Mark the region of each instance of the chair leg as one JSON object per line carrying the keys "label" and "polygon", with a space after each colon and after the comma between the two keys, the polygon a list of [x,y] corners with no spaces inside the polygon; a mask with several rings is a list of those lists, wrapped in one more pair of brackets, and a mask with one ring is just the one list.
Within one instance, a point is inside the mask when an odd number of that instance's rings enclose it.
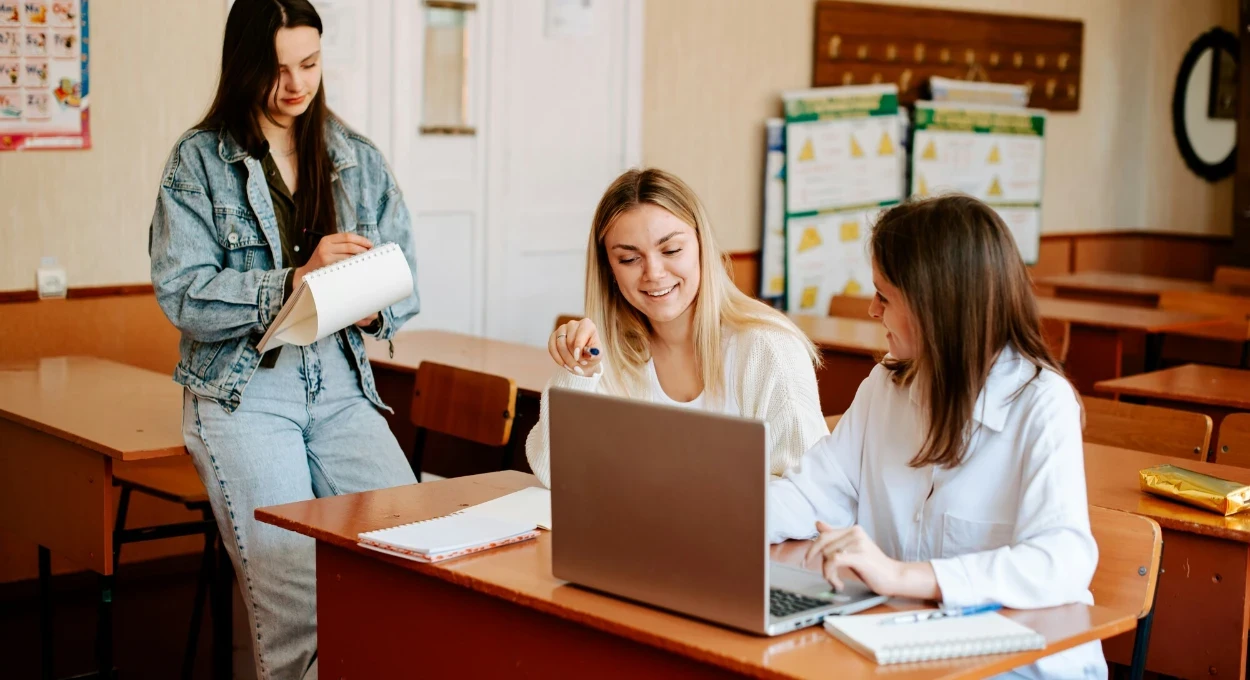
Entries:
{"label": "chair leg", "polygon": [[115,519],[113,552],[114,570],[119,565],[121,548],[123,543],[118,537],[125,528],[131,491],[130,486],[122,486],[122,491],[119,502],[117,515]]}
{"label": "chair leg", "polygon": [[419,426],[416,430],[412,454],[412,467],[415,477],[418,482],[422,481],[423,450],[425,445],[427,429]]}
{"label": "chair leg", "polygon": [[[1148,649],[1158,589],[1157,582],[1149,613],[1138,621],[1137,629],[1135,635],[1130,671],[1130,680],[1141,680],[1144,676]],[[1161,547],[1160,558],[1160,565],[1162,565],[1162,552],[1166,545]]]}
{"label": "chair leg", "polygon": [[41,658],[41,679],[50,680],[54,677],[53,632],[52,621],[50,549],[40,545],[38,549],[40,624]]}
{"label": "chair leg", "polygon": [[[205,606],[209,591],[209,586],[214,577],[213,573],[215,560],[216,531],[208,529],[205,533],[205,542],[193,605],[193,610],[183,662],[181,677],[185,680],[189,680],[193,677],[195,660]],[[208,511],[204,511],[207,519],[212,517]]]}

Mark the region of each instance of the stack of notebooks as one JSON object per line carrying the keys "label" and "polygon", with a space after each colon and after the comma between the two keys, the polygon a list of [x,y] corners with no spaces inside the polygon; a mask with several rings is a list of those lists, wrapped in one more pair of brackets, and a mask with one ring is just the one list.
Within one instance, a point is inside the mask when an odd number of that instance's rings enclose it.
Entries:
{"label": "stack of notebooks", "polygon": [[534,538],[539,535],[539,528],[550,529],[550,494],[546,489],[530,488],[442,517],[359,534],[358,540],[361,547],[426,563],[438,562]]}
{"label": "stack of notebooks", "polygon": [[1031,629],[996,613],[938,619],[897,625],[883,624],[884,620],[898,617],[898,611],[885,614],[825,618],[824,627],[832,635],[879,664],[889,664],[928,661],[1044,649],[1046,642],[1043,636]]}

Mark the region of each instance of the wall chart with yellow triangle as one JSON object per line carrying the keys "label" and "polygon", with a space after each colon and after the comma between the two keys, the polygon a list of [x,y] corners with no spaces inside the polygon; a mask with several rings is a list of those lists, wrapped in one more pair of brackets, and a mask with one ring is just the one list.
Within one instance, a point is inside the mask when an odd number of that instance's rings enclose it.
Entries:
{"label": "wall chart with yellow triangle", "polygon": [[783,304],[786,288],[785,276],[786,264],[785,221],[785,140],[785,121],[779,117],[766,120],[766,141],[764,177],[763,216],[761,247],[760,298],[774,305]]}
{"label": "wall chart with yellow triangle", "polygon": [[992,206],[1011,230],[1025,262],[1031,265],[1037,261],[1040,239],[1046,117],[1046,111],[1016,107],[950,102],[916,102],[912,148],[920,151],[911,155],[909,195],[919,197],[958,192],[973,196]]}
{"label": "wall chart with yellow triangle", "polygon": [[786,116],[785,193],[785,306],[789,311],[825,314],[830,297],[839,293],[866,294],[873,292],[866,241],[874,219],[883,207],[895,204],[903,198],[905,157],[897,87],[891,84],[814,89],[782,94]]}

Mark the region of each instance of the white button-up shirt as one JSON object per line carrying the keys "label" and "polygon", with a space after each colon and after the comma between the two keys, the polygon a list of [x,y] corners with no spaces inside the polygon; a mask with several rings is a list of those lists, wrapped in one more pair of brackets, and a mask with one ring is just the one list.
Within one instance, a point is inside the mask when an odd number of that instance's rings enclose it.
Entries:
{"label": "white button-up shirt", "polygon": [[[945,606],[961,606],[994,601],[1018,610],[1094,601],[1088,589],[1098,558],[1097,546],[1090,532],[1084,473],[1080,407],[1072,387],[1063,377],[1046,369],[1038,376],[1035,367],[1009,346],[1000,354],[977,401],[970,442],[961,465],[952,469],[907,464],[921,450],[929,423],[920,390],[894,384],[886,367],[876,366],[831,434],[812,447],[786,476],[771,483],[768,492],[768,531],[771,542],[815,536],[817,519],[837,528],[859,524],[888,557],[907,562],[928,561],[933,567]],[[1016,672],[1029,677],[1105,678],[1108,670],[1097,641],[1051,657]]]}

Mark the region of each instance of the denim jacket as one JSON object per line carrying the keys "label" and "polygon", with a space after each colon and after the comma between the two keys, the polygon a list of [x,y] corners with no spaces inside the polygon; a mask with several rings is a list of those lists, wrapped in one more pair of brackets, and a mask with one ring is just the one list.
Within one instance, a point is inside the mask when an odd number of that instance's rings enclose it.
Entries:
{"label": "denim jacket", "polygon": [[[261,356],[255,347],[282,307],[288,266],[282,260],[280,235],[261,161],[250,156],[226,131],[190,130],[177,142],[165,167],[150,232],[151,273],[157,301],[168,318],[181,331],[180,360],[173,378],[194,394],[218,401],[228,412],[236,409]],[[376,337],[386,340],[419,311],[413,238],[409,213],[380,151],[367,140],[332,118],[326,129],[328,153],[333,166],[332,184],[339,232],[357,232],[377,245],[393,241],[400,246],[414,275],[413,295],[382,311]],[[379,408],[386,409],[377,392],[359,327],[346,328],[347,343],[358,371],[364,395]]]}

